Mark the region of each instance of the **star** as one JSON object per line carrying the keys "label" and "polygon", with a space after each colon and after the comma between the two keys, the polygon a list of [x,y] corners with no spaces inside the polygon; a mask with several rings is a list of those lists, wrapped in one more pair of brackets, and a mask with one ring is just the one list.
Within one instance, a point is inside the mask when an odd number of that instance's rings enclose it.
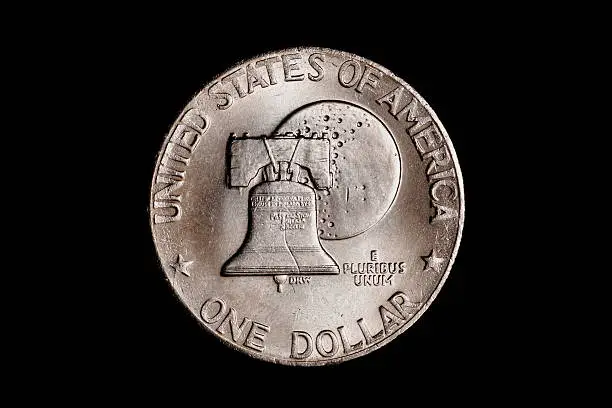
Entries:
{"label": "star", "polygon": [[194,261],[184,261],[180,253],[177,257],[177,261],[173,263],[170,263],[170,266],[175,269],[175,272],[179,272],[189,277],[191,276],[187,270],[187,267],[191,265]]}
{"label": "star", "polygon": [[436,272],[440,272],[440,268],[444,262],[444,258],[436,256],[434,251],[432,248],[432,250],[428,256],[421,257],[426,263],[424,270],[432,269],[436,271]]}

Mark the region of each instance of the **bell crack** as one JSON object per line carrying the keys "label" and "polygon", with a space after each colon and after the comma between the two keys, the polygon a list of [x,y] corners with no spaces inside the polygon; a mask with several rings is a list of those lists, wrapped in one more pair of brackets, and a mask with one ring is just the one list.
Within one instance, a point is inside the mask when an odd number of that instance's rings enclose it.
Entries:
{"label": "bell crack", "polygon": [[286,228],[283,232],[283,237],[285,245],[292,258],[294,262],[298,273],[299,273],[299,266],[296,259],[287,242],[286,237],[286,230],[287,232]]}
{"label": "bell crack", "polygon": [[[298,273],[299,273],[299,266],[296,259],[287,242],[286,237],[286,230],[287,229],[283,230],[283,240],[285,244],[285,246],[287,250],[294,262]],[[275,275],[274,280],[277,285],[277,290],[278,292],[282,292],[282,284],[286,282],[287,278],[287,275]]]}

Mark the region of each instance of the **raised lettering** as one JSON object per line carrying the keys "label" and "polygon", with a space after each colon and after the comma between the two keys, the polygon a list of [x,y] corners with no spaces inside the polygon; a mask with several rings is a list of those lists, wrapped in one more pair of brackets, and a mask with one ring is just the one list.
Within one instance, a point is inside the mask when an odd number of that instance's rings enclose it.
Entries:
{"label": "raised lettering", "polygon": [[[446,178],[448,179],[437,180],[431,187],[431,197],[436,201],[442,201],[443,199],[454,200],[457,198],[457,186],[454,180]],[[445,196],[441,197],[439,194],[440,189],[447,192]]]}
{"label": "raised lettering", "polygon": [[[312,338],[307,332],[303,331],[293,331],[292,334],[291,350],[290,357],[296,359],[303,359],[307,358],[311,355],[313,350],[312,343]],[[298,341],[300,338],[305,341],[306,345],[303,351],[299,352],[298,349]]]}
{"label": "raised lettering", "polygon": [[455,172],[453,168],[447,170],[436,173],[430,176],[430,181],[433,180],[447,178],[452,178],[456,177]]}
{"label": "raised lettering", "polygon": [[324,75],[323,69],[319,62],[325,62],[324,54],[319,53],[314,53],[309,56],[308,61],[312,68],[316,71],[317,75],[313,75],[309,72],[308,75],[309,80],[314,81],[319,81],[323,79]]}
{"label": "raised lettering", "polygon": [[450,164],[451,160],[447,147],[444,145],[423,155],[423,160],[428,159],[432,159],[427,168],[426,174],[430,175],[440,170],[439,168],[448,166]]}
{"label": "raised lettering", "polygon": [[399,110],[401,99],[404,91],[404,87],[398,86],[397,88],[376,100],[376,102],[382,105],[384,103],[389,106],[389,112],[397,118],[397,114]]}
{"label": "raised lettering", "polygon": [[357,92],[362,93],[366,84],[371,90],[375,90],[378,84],[378,82],[384,74],[380,71],[368,65],[366,65],[363,75],[359,83],[355,89]]}
{"label": "raised lettering", "polygon": [[435,215],[430,218],[430,223],[433,223],[437,222],[457,218],[458,214],[457,210],[451,207],[447,206],[441,204],[436,202],[431,202],[432,206],[435,210]]}
{"label": "raised lettering", "polygon": [[283,64],[284,73],[285,81],[301,81],[305,78],[303,73],[292,73],[301,69],[296,61],[302,60],[302,55],[295,53],[297,54],[286,54],[281,56]]}
{"label": "raised lettering", "polygon": [[208,123],[204,116],[195,107],[186,111],[173,131],[169,141],[164,150],[155,180],[156,183],[163,184],[154,194],[153,209],[166,209],[165,213],[153,215],[154,224],[173,222],[181,219],[182,211],[180,206],[181,196],[178,190],[182,187],[185,177],[185,172],[190,160],[191,155],[200,142],[202,133],[208,129]]}
{"label": "raised lettering", "polygon": [[337,328],[345,354],[349,353],[350,352],[358,350],[363,348],[363,340],[360,340],[358,343],[351,345],[344,331],[344,326],[341,326]]}
{"label": "raised lettering", "polygon": [[244,317],[242,322],[238,327],[237,322],[236,311],[230,307],[229,311],[221,323],[217,328],[216,331],[221,334],[225,334],[225,326],[229,325],[230,330],[232,339],[234,342],[238,342],[245,328],[251,323],[251,319]]}
{"label": "raised lettering", "polygon": [[171,182],[161,189],[154,194],[154,200],[157,202],[161,201],[165,201],[180,202],[181,198],[180,194],[174,194],[175,191],[181,187],[184,183],[183,181],[179,181],[171,180]]}
{"label": "raised lettering", "polygon": [[[265,349],[265,345],[264,343],[265,339],[265,335],[270,332],[270,327],[266,325],[254,321],[251,327],[251,329],[243,345],[256,351],[263,352]],[[257,342],[254,341],[257,340]]]}
{"label": "raised lettering", "polygon": [[356,321],[364,337],[367,346],[368,345],[369,345],[381,338],[383,337],[384,333],[382,329],[375,335],[372,335],[365,323],[363,317]]}
{"label": "raised lettering", "polygon": [[419,152],[422,155],[436,149],[442,145],[442,140],[440,136],[434,126],[432,125],[416,134],[413,137],[416,147]]}
{"label": "raised lettering", "polygon": [[246,71],[242,68],[239,68],[221,79],[222,84],[230,83],[234,86],[240,98],[244,98],[247,94],[242,85],[239,81],[238,78],[244,75]]}
{"label": "raised lettering", "polygon": [[184,181],[185,171],[183,170],[178,170],[170,168],[160,164],[160,165],[156,179],[156,183],[171,183],[175,181]]}
{"label": "raised lettering", "polygon": [[[338,74],[338,78],[341,85],[347,88],[352,87],[359,82],[362,73],[361,66],[359,62],[354,60],[348,60],[343,63],[339,69]],[[351,78],[347,78],[347,74],[349,74]]]}
{"label": "raised lettering", "polygon": [[398,291],[388,299],[388,302],[396,308],[403,318],[407,320],[411,315],[412,317],[411,309],[416,307],[419,305],[410,301],[407,295],[400,291]]}
{"label": "raised lettering", "polygon": [[379,312],[382,320],[385,335],[388,335],[394,331],[398,328],[404,323],[404,319],[387,309],[385,306],[381,305],[379,308]]}
{"label": "raised lettering", "polygon": [[[208,126],[208,122],[204,116],[196,109],[193,108],[186,111],[181,121],[184,125],[191,127],[195,131],[199,133],[203,133],[207,130]],[[190,147],[195,147],[195,144]]]}
{"label": "raised lettering", "polygon": [[420,115],[421,107],[416,97],[412,97],[411,101],[399,112],[395,115],[396,119],[400,120],[400,117],[405,114],[406,115],[405,120],[409,123],[408,127],[406,131],[411,137],[428,127],[431,123],[430,117],[424,111],[424,115]]}
{"label": "raised lettering", "polygon": [[253,93],[255,87],[260,85],[263,89],[269,86],[269,85],[256,68],[254,68],[250,63],[246,67],[247,91],[249,94]]}
{"label": "raised lettering", "polygon": [[378,251],[376,250],[371,250],[370,253],[370,257],[371,261],[376,262],[378,261]]}
{"label": "raised lettering", "polygon": [[200,134],[189,127],[179,122],[172,135],[170,140],[186,150],[191,154],[193,150],[196,147],[200,140]]}
{"label": "raised lettering", "polygon": [[[226,309],[226,305],[224,301],[220,299],[216,298],[211,298],[205,301],[201,309],[200,314],[204,322],[211,324],[215,323],[220,320],[223,316]],[[213,310],[215,304],[218,305],[218,310],[211,314]]]}
{"label": "raised lettering", "polygon": [[[189,151],[183,147],[177,144],[172,142],[168,142],[165,149],[162,157],[161,164],[176,169],[177,162],[179,164],[187,166],[190,160],[189,155]],[[176,162],[176,163],[171,163],[170,160]]]}
{"label": "raised lettering", "polygon": [[265,66],[267,72],[270,85],[274,85],[278,83],[277,82],[273,68],[273,64],[281,61],[280,57],[276,56],[272,56],[274,57],[265,58],[267,59],[257,61],[255,65],[256,67]]}
{"label": "raised lettering", "polygon": [[232,95],[226,92],[218,92],[213,89],[220,84],[217,82],[209,88],[208,93],[209,97],[221,100],[217,104],[217,108],[220,110],[224,110],[229,108],[233,103],[233,99]]}
{"label": "raised lettering", "polygon": [[[334,332],[330,330],[323,330],[317,335],[316,340],[316,348],[320,355],[324,357],[331,357],[336,354],[339,348],[337,338]],[[331,343],[331,348],[328,350],[325,349],[323,342],[326,335],[329,338]]]}
{"label": "raised lettering", "polygon": [[182,215],[182,210],[179,204],[175,202],[159,201],[154,201],[153,208],[158,209],[172,209],[174,214],[154,214],[154,223],[157,224],[171,222],[175,222],[181,219]]}

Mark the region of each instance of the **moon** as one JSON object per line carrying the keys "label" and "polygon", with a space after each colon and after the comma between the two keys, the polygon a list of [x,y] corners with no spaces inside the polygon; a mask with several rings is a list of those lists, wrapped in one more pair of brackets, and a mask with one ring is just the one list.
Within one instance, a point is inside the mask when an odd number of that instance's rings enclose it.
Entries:
{"label": "moon", "polygon": [[331,188],[316,191],[317,197],[317,210],[319,238],[329,240],[346,239],[360,234],[369,229],[382,219],[394,201],[400,183],[400,162],[399,153],[393,137],[381,121],[368,111],[355,105],[339,101],[326,101],[312,104],[295,111],[278,126],[274,133],[283,134],[289,132],[308,137],[321,137],[330,139],[330,171],[332,178]]}

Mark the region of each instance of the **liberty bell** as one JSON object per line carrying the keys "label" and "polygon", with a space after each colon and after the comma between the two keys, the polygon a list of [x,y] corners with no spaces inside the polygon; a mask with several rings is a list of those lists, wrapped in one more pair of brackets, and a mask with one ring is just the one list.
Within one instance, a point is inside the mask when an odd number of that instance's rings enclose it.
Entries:
{"label": "liberty bell", "polygon": [[229,187],[246,187],[255,179],[264,180],[250,189],[249,197],[249,214],[247,234],[241,248],[223,265],[222,276],[273,276],[280,292],[289,275],[339,274],[338,265],[322,247],[319,241],[317,229],[317,203],[315,189],[322,190],[330,187],[330,139],[287,134],[271,136],[231,138],[228,144]]}

